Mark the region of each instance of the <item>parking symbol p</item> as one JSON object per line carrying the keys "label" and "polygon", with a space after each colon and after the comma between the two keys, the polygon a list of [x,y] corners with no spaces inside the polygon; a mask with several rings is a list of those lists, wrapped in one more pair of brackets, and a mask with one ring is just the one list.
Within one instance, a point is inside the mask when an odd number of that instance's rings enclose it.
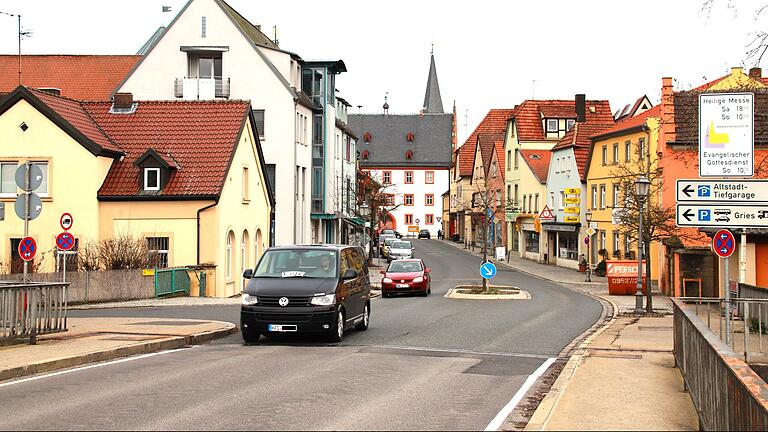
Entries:
{"label": "parking symbol p", "polygon": [[699,185],[697,189],[697,193],[698,197],[710,197],[711,191],[710,186],[708,185]]}
{"label": "parking symbol p", "polygon": [[711,221],[711,210],[707,209],[701,209],[699,210],[698,211],[698,217],[699,221]]}

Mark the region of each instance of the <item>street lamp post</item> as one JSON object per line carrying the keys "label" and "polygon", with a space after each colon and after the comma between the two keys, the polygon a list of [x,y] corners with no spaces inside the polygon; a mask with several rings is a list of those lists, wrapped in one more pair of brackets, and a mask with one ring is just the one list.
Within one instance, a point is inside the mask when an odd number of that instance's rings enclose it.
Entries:
{"label": "street lamp post", "polygon": [[[643,249],[643,208],[644,202],[648,194],[650,186],[650,182],[644,175],[635,180],[635,192],[638,203],[638,213],[639,217],[638,232],[638,251],[637,274],[637,281],[635,297],[636,303],[634,312],[637,314],[644,314],[643,303],[643,295],[642,290],[643,282],[643,271],[642,267]],[[646,289],[650,289],[649,285]]]}
{"label": "street lamp post", "polygon": [[[591,282],[591,257],[592,253],[591,251],[593,246],[591,237],[587,232],[587,237],[588,241],[587,246],[587,261],[586,278],[586,282]],[[587,229],[589,229],[591,224],[592,217],[593,215],[591,210],[587,210],[585,214],[585,218],[587,223]]]}

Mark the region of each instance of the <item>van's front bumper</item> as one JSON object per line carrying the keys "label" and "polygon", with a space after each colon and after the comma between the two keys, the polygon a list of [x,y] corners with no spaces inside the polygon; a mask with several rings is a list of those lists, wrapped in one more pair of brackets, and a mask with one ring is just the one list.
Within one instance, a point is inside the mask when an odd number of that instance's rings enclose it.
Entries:
{"label": "van's front bumper", "polygon": [[296,325],[296,332],[303,333],[313,333],[326,332],[335,327],[336,311],[334,306],[316,307],[298,307],[282,308],[251,306],[242,306],[240,320],[241,328],[253,332],[268,334],[272,333],[269,329],[269,324],[290,325]]}

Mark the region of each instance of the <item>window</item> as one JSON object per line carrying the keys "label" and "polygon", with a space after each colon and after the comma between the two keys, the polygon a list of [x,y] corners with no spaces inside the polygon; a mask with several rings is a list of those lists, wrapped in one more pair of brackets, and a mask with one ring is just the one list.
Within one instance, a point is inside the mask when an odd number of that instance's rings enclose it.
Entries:
{"label": "window", "polygon": [[631,141],[627,140],[624,144],[625,150],[625,162],[630,162],[631,158]]}
{"label": "window", "polygon": [[613,187],[613,199],[612,203],[614,208],[619,208],[620,206],[620,185],[614,184]]}
{"label": "window", "polygon": [[571,156],[569,155],[566,160],[566,165],[564,168],[565,171],[570,171],[572,167],[571,162]]}
{"label": "window", "polygon": [[17,162],[4,162],[0,164],[0,195],[15,195],[17,191],[15,180],[15,172],[18,166]]}
{"label": "window", "polygon": [[519,149],[515,149],[514,158],[514,169],[517,170],[519,166]]}
{"label": "window", "polygon": [[493,161],[491,165],[490,174],[491,172],[491,177],[496,177],[496,175],[498,170],[496,161]]}
{"label": "window", "polygon": [[234,233],[230,230],[226,239],[226,277],[228,280],[232,280],[233,268],[233,253]]}
{"label": "window", "polygon": [[523,195],[522,206],[522,212],[525,213],[527,212],[527,195],[525,194]]}
{"label": "window", "polygon": [[243,201],[248,201],[249,199],[249,168],[247,167],[243,167],[242,180],[242,195]]}
{"label": "window", "polygon": [[625,254],[629,254],[631,251],[631,240],[629,236],[625,235],[624,238],[624,248]]}
{"label": "window", "polygon": [[245,269],[246,264],[247,260],[247,254],[249,239],[247,231],[243,231],[241,239],[240,258],[240,270],[239,274],[242,275]]}
{"label": "window", "polygon": [[414,172],[412,171],[405,171],[405,184],[413,184],[413,180]]}
{"label": "window", "polygon": [[532,206],[533,195],[528,195],[528,210],[529,212],[533,212],[533,204]]}
{"label": "window", "polygon": [[647,156],[647,150],[645,144],[645,139],[643,138],[639,138],[638,142],[639,156],[640,160],[644,160]]}
{"label": "window", "polygon": [[574,125],[575,124],[575,120],[573,119],[567,119],[566,124],[566,131],[570,130]]}
{"label": "window", "polygon": [[518,207],[519,207],[519,189],[518,184],[515,184],[514,187],[514,205]]}
{"label": "window", "polygon": [[414,195],[412,194],[405,194],[404,197],[404,205],[408,206],[412,206],[414,202]]}
{"label": "window", "polygon": [[546,131],[549,132],[558,132],[558,120],[556,119],[547,119],[546,122]]}
{"label": "window", "polygon": [[565,201],[565,195],[564,191],[560,191],[560,197],[559,208],[561,211],[564,207]]}
{"label": "window", "polygon": [[411,214],[405,214],[404,217],[405,224],[409,225],[413,224],[413,215]]}
{"label": "window", "polygon": [[600,185],[600,208],[603,209],[606,207],[606,185]]}
{"label": "window", "polygon": [[502,203],[502,192],[499,188],[499,190],[496,190],[495,196],[495,200],[496,206],[497,208],[501,207]]}
{"label": "window", "polygon": [[613,231],[612,235],[613,239],[613,246],[612,253],[615,257],[618,253],[620,259],[620,243],[619,234],[617,231]]}
{"label": "window", "polygon": [[390,206],[394,205],[394,195],[392,194],[385,194],[384,197],[384,204]]}
{"label": "window", "polygon": [[536,213],[538,213],[539,198],[539,194],[537,193],[536,193],[534,198],[534,210],[532,210]]}
{"label": "window", "polygon": [[202,38],[206,38],[207,28],[206,18],[207,17],[203,16],[201,18],[201,36]]}
{"label": "window", "polygon": [[614,143],[613,146],[613,164],[617,164],[619,160],[619,145],[618,143]]}
{"label": "window", "polygon": [[525,247],[526,252],[539,253],[539,233],[531,231],[525,231],[526,246]]}
{"label": "window", "polygon": [[597,207],[597,187],[598,186],[594,185],[592,187],[592,196],[591,207],[592,209],[596,209]]}
{"label": "window", "polygon": [[425,184],[434,184],[434,171],[425,171]]}
{"label": "window", "polygon": [[434,215],[432,214],[426,214],[425,217],[425,224],[429,225],[433,225],[434,223]]}
{"label": "window", "polygon": [[392,174],[392,172],[390,171],[383,171],[382,176],[383,184],[387,185],[391,184]]}
{"label": "window", "polygon": [[511,166],[512,160],[511,162],[512,154],[511,150],[508,150],[507,153],[506,170],[511,170]]}
{"label": "window", "polygon": [[168,268],[169,237],[147,237],[146,240],[150,266],[160,268]]}
{"label": "window", "polygon": [[600,249],[603,249],[607,250],[606,246],[607,236],[606,232],[605,230],[601,230],[599,235],[599,239]]}
{"label": "window", "polygon": [[434,204],[434,194],[426,194],[425,197],[425,205],[428,206],[433,206]]}
{"label": "window", "polygon": [[256,125],[255,125],[259,136],[262,140],[265,136],[265,110],[261,109],[262,110],[253,110],[254,117]]}
{"label": "window", "polygon": [[144,191],[160,191],[160,168],[144,168]]}
{"label": "window", "polygon": [[602,148],[602,164],[603,166],[607,165],[607,158],[608,160],[607,151],[607,145],[603,145]]}
{"label": "window", "polygon": [[554,192],[550,192],[550,205],[552,209],[556,208],[555,198],[555,194]]}

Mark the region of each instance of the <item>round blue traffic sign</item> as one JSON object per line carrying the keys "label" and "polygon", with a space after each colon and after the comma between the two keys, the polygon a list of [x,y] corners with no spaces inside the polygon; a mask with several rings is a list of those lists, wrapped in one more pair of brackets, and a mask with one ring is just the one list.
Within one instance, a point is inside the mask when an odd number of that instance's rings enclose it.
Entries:
{"label": "round blue traffic sign", "polygon": [[713,238],[712,246],[713,250],[719,257],[724,258],[728,258],[734,253],[736,245],[735,237],[733,235],[729,230],[723,229],[718,231]]}
{"label": "round blue traffic sign", "polygon": [[33,237],[25,237],[21,239],[18,248],[18,252],[21,259],[25,261],[29,261],[33,260],[36,254],[37,249],[36,242]]}
{"label": "round blue traffic sign", "polygon": [[487,262],[483,264],[482,264],[480,268],[480,272],[481,276],[485,279],[491,279],[495,277],[497,273],[497,269],[495,265],[491,262]]}
{"label": "round blue traffic sign", "polygon": [[56,241],[57,248],[60,250],[65,251],[71,250],[74,246],[75,242],[75,238],[71,233],[67,232],[62,232],[57,236]]}

